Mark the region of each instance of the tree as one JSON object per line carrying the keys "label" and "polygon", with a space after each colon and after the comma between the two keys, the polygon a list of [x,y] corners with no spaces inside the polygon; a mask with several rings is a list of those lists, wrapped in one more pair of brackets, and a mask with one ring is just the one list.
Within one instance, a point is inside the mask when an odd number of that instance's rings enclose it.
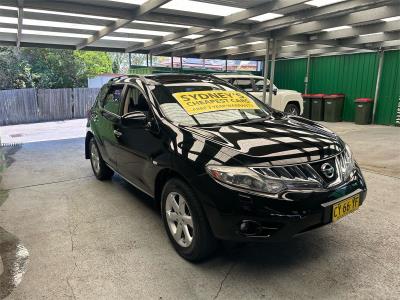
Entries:
{"label": "tree", "polygon": [[64,49],[26,48],[21,48],[19,52],[15,47],[2,47],[0,50],[0,89],[23,88],[29,87],[46,88],[62,88],[83,87],[87,86],[87,79],[102,73],[107,73],[112,72],[112,62],[109,54],[104,52],[82,51],[75,51]]}
{"label": "tree", "polygon": [[113,71],[112,66],[112,61],[109,54],[105,52],[93,51],[74,51],[73,54],[77,62],[80,66],[78,76],[82,79],[86,79],[104,73],[109,73]]}
{"label": "tree", "polygon": [[26,88],[33,86],[31,75],[30,77],[30,66],[24,61],[19,59],[19,54],[15,48],[1,47],[0,50],[0,89]]}
{"label": "tree", "polygon": [[21,55],[20,59],[26,61],[26,63],[30,65],[31,69],[32,80],[36,88],[66,88],[78,86],[82,84],[78,75],[80,66],[76,60],[71,50],[59,49],[31,48],[23,48],[21,51]]}
{"label": "tree", "polygon": [[130,67],[129,60],[129,54],[125,53],[111,52],[113,53],[109,53],[110,57],[112,61],[112,67],[113,73],[128,73],[129,67]]}

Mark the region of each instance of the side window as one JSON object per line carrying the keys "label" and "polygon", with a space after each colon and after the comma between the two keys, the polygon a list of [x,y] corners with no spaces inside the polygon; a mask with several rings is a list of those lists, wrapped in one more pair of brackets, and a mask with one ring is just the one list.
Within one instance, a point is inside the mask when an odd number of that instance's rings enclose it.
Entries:
{"label": "side window", "polygon": [[125,114],[136,111],[141,111],[146,113],[147,114],[150,110],[146,99],[142,92],[137,88],[135,87],[129,87],[129,89],[127,93],[126,100],[124,106],[124,110],[123,114]]}
{"label": "side window", "polygon": [[237,86],[238,87],[243,90],[248,91],[253,91],[252,83],[250,79],[235,79],[233,83],[233,85]]}
{"label": "side window", "polygon": [[122,94],[123,86],[118,86],[110,88],[103,101],[103,108],[108,111],[118,115],[120,114],[120,109]]}
{"label": "side window", "polygon": [[102,101],[105,97],[107,93],[109,88],[109,84],[106,84],[102,86],[96,98],[96,103],[97,105],[101,105],[102,103]]}

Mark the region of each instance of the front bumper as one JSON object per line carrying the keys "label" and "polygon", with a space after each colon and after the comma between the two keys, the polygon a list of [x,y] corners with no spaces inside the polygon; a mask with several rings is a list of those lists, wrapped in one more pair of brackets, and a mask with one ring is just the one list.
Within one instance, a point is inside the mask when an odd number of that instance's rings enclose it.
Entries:
{"label": "front bumper", "polygon": [[213,233],[218,239],[240,241],[275,241],[286,240],[296,235],[332,222],[332,205],[355,194],[360,194],[360,206],[365,201],[367,190],[364,179],[358,166],[347,182],[328,191],[300,192],[288,192],[285,196],[286,200],[274,199],[262,196],[256,196],[232,190],[222,186],[214,181],[207,175],[199,177],[200,182],[193,186],[203,186],[213,184],[212,188],[205,188],[196,191],[201,199]]}

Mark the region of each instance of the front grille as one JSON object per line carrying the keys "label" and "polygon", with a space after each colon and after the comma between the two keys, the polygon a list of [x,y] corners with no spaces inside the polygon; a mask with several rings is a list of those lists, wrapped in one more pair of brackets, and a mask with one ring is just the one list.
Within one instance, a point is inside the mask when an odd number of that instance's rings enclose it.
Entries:
{"label": "front grille", "polygon": [[[336,157],[328,159],[309,164],[318,174],[323,182],[326,184],[330,184],[338,180],[338,178],[340,175],[340,173],[338,169],[336,161]],[[334,173],[332,177],[330,178],[325,175],[321,169],[323,165],[327,164],[327,163],[333,167],[334,169]]]}
{"label": "front grille", "polygon": [[[252,169],[256,172],[269,178],[283,180],[289,184],[289,188],[291,182],[295,183],[297,188],[302,187],[306,189],[309,188],[321,187],[326,188],[338,185],[346,179],[348,174],[346,174],[347,164],[351,162],[351,158],[344,150],[343,152],[334,157],[314,162],[295,165],[274,167],[253,167]],[[327,163],[334,168],[334,175],[330,178],[322,171],[321,167]]]}

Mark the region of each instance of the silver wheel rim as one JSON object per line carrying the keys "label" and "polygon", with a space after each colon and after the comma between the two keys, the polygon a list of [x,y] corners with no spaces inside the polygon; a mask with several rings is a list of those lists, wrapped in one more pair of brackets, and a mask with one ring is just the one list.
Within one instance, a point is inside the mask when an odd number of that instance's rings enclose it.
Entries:
{"label": "silver wheel rim", "polygon": [[100,170],[100,160],[98,151],[96,146],[93,142],[91,145],[91,160],[93,168],[96,174],[98,174]]}
{"label": "silver wheel rim", "polygon": [[190,246],[193,240],[194,234],[194,230],[191,211],[184,197],[180,194],[176,192],[172,192],[167,195],[165,210],[165,214],[169,229],[174,239],[180,246],[185,248]]}
{"label": "silver wheel rim", "polygon": [[288,113],[294,115],[298,115],[297,110],[295,107],[291,107],[291,109],[290,107]]}

